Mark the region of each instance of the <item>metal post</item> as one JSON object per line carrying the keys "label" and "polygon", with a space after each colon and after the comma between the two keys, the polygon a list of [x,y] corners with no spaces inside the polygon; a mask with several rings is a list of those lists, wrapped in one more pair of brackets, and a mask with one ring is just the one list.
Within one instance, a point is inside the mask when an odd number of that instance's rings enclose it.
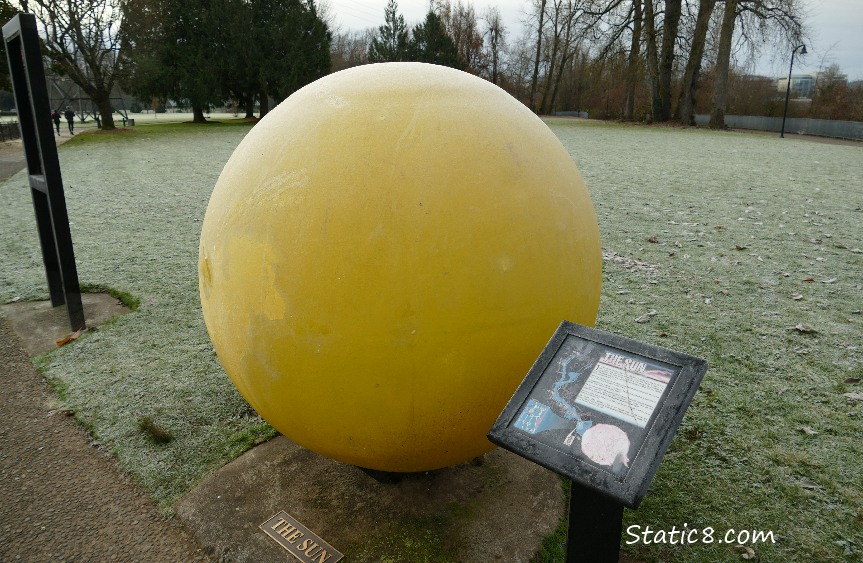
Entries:
{"label": "metal post", "polygon": [[788,108],[790,93],[791,77],[795,54],[798,49],[802,48],[801,54],[807,54],[807,52],[804,45],[799,45],[792,50],[791,62],[790,64],[787,83],[783,117],[781,129],[780,137],[784,139],[785,124]]}
{"label": "metal post", "polygon": [[52,306],[66,305],[72,331],[77,331],[86,327],[64,193],[52,123],[35,16],[31,14],[18,14],[2,27],[17,109],[40,242]]}
{"label": "metal post", "polygon": [[623,512],[623,505],[591,488],[572,482],[570,497],[566,563],[617,563],[619,559]]}

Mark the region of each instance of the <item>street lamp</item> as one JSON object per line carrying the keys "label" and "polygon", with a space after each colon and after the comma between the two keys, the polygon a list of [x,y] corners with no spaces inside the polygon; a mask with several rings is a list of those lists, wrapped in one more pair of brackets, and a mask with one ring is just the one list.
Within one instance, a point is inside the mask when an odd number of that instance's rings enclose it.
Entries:
{"label": "street lamp", "polygon": [[801,44],[793,49],[791,59],[788,76],[785,103],[780,137],[784,138],[785,124],[787,113],[790,93],[791,79],[795,52],[799,49],[803,49],[799,52],[802,56],[808,53],[804,44]]}

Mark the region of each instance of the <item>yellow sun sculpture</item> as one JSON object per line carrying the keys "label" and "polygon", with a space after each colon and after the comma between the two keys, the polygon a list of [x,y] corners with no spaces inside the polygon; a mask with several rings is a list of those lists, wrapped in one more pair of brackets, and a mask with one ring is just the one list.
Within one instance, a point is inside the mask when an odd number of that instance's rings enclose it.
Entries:
{"label": "yellow sun sculpture", "polygon": [[543,122],[499,87],[461,71],[420,63],[388,63],[357,67],[327,76],[296,92],[258,123],[235,150],[216,184],[204,220],[198,259],[203,316],[220,362],[240,392],[265,420],[297,444],[336,460],[366,468],[396,472],[426,471],[462,462],[494,448],[485,435],[561,320],[594,325],[601,287],[601,252],[597,223],[589,194],[570,155]]}

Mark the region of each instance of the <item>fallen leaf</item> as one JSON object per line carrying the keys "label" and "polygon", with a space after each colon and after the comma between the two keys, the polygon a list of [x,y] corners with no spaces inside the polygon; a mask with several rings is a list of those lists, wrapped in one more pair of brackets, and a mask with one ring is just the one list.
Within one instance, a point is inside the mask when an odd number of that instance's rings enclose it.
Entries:
{"label": "fallen leaf", "polygon": [[798,428],[798,431],[806,435],[815,435],[819,433],[807,425],[802,427]]}
{"label": "fallen leaf", "polygon": [[812,279],[811,277],[803,280],[804,282],[811,283],[815,281],[813,277]]}
{"label": "fallen leaf", "polygon": [[817,330],[810,326],[802,324],[799,324],[793,327],[788,330],[795,330],[801,333],[806,334],[813,334],[818,332]]}
{"label": "fallen leaf", "polygon": [[852,377],[853,378],[848,378],[842,382],[845,384],[854,385],[859,384],[861,380],[860,378]]}
{"label": "fallen leaf", "polygon": [[722,230],[726,228],[725,225],[719,224],[717,226],[716,224],[714,228],[717,230]]}
{"label": "fallen leaf", "polygon": [[738,551],[741,555],[741,558],[747,560],[752,560],[756,558],[756,555],[753,549],[750,547],[742,545],[737,545],[736,547]]}
{"label": "fallen leaf", "polygon": [[83,332],[83,328],[73,333],[72,334],[57,341],[57,346],[62,346],[80,337]]}
{"label": "fallen leaf", "polygon": [[656,235],[654,235],[650,237],[646,240],[650,243],[658,243],[658,239]]}
{"label": "fallen leaf", "polygon": [[635,319],[635,322],[640,323],[646,323],[650,321],[652,317],[656,315],[658,311],[654,310],[651,310],[651,311],[645,314],[640,316]]}
{"label": "fallen leaf", "polygon": [[803,296],[804,295],[797,293],[795,293],[791,295],[791,298],[796,301],[802,300]]}
{"label": "fallen leaf", "polygon": [[658,332],[655,334],[659,337],[668,337],[668,333],[661,331],[659,332]]}
{"label": "fallen leaf", "polygon": [[744,250],[748,248],[748,246],[744,245],[736,245],[735,248],[736,250],[740,251]]}
{"label": "fallen leaf", "polygon": [[850,399],[859,401],[863,401],[863,393],[844,393],[843,396]]}

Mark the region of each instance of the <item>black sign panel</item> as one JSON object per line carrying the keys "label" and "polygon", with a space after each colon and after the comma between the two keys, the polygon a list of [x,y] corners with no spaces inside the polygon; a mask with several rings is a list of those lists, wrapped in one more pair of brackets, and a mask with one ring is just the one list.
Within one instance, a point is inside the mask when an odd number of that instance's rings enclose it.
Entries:
{"label": "black sign panel", "polygon": [[633,508],[639,505],[707,369],[705,360],[565,321],[559,327],[492,428],[488,436],[492,442]]}

